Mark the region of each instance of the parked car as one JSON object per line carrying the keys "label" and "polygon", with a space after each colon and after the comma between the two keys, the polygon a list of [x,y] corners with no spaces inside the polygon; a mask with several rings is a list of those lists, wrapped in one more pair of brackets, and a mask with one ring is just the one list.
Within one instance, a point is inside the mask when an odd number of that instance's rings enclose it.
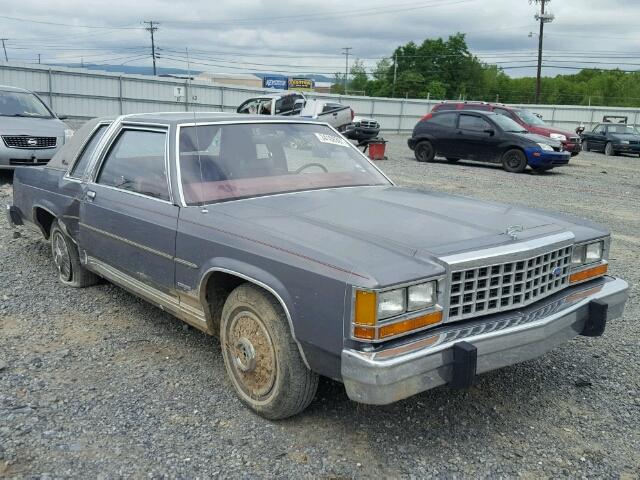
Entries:
{"label": "parked car", "polygon": [[526,109],[511,107],[503,104],[482,102],[444,102],[434,106],[432,112],[447,110],[464,110],[489,111],[501,114],[511,119],[519,124],[525,129],[531,133],[552,138],[561,142],[565,151],[570,152],[572,156],[576,156],[581,150],[581,146],[580,137],[573,133],[547,125],[540,116]]}
{"label": "parked car", "polygon": [[347,126],[344,134],[347,138],[361,142],[378,137],[380,130],[380,126],[378,122],[371,118],[355,115],[353,119],[353,122]]}
{"label": "parked car", "polygon": [[616,123],[602,123],[596,125],[591,132],[583,132],[582,137],[583,150],[588,151],[593,150],[601,151],[610,156],[622,153],[640,154],[640,133],[635,126]]}
{"label": "parked car", "polygon": [[65,286],[88,287],[101,276],[209,334],[219,334],[222,354],[231,384],[242,402],[269,419],[283,418],[301,412],[314,398],[319,375],[342,381],[352,401],[385,405],[446,383],[461,389],[470,386],[477,374],[534,358],[578,335],[601,336],[607,322],[622,315],[628,288],[627,282],[607,275],[610,234],[606,228],[564,215],[396,186],[354,146],[325,124],[297,119],[273,120],[262,117],[178,112],[134,115],[90,121],[46,167],[20,168],[15,172],[13,204],[6,209],[11,225],[33,225],[49,240],[58,277]]}
{"label": "parked car", "polygon": [[431,162],[437,154],[443,156],[452,162],[465,159],[502,164],[504,169],[510,172],[522,173],[528,165],[534,170],[543,171],[567,164],[571,155],[563,149],[563,145],[558,141],[530,133],[517,123],[503,115],[491,112],[461,111],[442,111],[428,114],[418,122],[408,143],[418,161]]}
{"label": "parked car", "polygon": [[51,159],[61,145],[73,134],[73,130],[58,118],[40,98],[34,93],[24,89],[6,86],[0,86],[0,135],[2,139],[0,146],[0,169],[12,169],[20,165],[43,165]]}

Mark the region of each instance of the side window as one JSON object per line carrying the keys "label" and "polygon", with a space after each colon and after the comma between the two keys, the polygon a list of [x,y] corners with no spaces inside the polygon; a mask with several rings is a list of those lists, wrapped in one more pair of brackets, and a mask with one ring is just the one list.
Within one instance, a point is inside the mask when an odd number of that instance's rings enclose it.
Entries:
{"label": "side window", "polygon": [[102,138],[109,125],[105,124],[100,126],[94,130],[92,137],[87,141],[83,149],[78,157],[69,174],[70,177],[77,178],[81,178],[84,174],[89,163],[91,156],[97,145]]}
{"label": "side window", "polygon": [[169,200],[168,182],[165,167],[165,150],[166,132],[125,129],[120,134],[105,158],[97,179],[97,183],[122,189],[165,200]]}
{"label": "side window", "polygon": [[479,131],[481,132],[492,127],[486,120],[480,117],[469,115],[461,114],[459,121],[459,128],[464,130]]}
{"label": "side window", "polygon": [[447,127],[455,128],[456,118],[456,113],[450,112],[452,113],[446,113],[438,114],[433,116],[428,122]]}
{"label": "side window", "polygon": [[594,130],[594,131],[596,134],[605,135],[606,133],[606,127],[602,125],[598,125]]}

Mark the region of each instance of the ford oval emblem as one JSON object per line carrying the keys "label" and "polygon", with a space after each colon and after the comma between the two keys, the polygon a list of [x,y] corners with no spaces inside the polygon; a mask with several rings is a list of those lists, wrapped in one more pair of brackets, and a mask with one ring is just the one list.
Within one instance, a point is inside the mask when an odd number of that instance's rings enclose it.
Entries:
{"label": "ford oval emblem", "polygon": [[561,267],[557,267],[552,270],[552,275],[553,273],[554,277],[559,277],[562,273],[562,269]]}

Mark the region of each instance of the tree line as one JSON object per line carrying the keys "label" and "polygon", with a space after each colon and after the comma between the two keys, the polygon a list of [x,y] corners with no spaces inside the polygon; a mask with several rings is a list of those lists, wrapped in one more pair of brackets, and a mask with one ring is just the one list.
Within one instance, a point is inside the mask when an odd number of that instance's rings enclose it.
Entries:
{"label": "tree line", "polygon": [[[482,62],[470,52],[463,33],[458,33],[446,39],[425,39],[420,45],[410,42],[397,48],[390,59],[384,59],[378,62],[373,72],[369,73],[361,60],[357,60],[351,67],[347,85],[347,93],[381,97],[451,100],[459,99],[493,101],[505,103],[535,103],[535,77],[511,78],[500,67]],[[584,69],[575,74],[542,78],[541,103],[550,104],[619,106],[624,107],[640,107],[640,72],[627,72],[619,70]],[[344,74],[336,73],[332,93],[344,93]]]}

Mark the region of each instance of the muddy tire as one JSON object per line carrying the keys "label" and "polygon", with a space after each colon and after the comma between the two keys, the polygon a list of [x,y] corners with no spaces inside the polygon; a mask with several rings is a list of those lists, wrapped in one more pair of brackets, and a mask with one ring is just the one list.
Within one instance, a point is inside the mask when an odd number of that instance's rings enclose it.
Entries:
{"label": "muddy tire", "polygon": [[275,420],[290,417],[304,410],[314,398],[318,384],[318,375],[307,368],[302,359],[298,347],[291,334],[287,318],[281,306],[272,295],[248,282],[237,287],[228,297],[223,308],[220,329],[220,335],[223,357],[228,376],[240,400],[260,415],[268,419]]}
{"label": "muddy tire", "polygon": [[63,284],[77,288],[84,288],[96,284],[99,278],[81,265],[76,244],[67,236],[59,225],[57,221],[54,221],[51,228],[50,237],[50,241],[53,260],[58,273],[58,278]]}
{"label": "muddy tire", "polygon": [[611,142],[607,142],[605,146],[604,151],[605,155],[609,156],[613,156],[616,155],[615,151]]}

